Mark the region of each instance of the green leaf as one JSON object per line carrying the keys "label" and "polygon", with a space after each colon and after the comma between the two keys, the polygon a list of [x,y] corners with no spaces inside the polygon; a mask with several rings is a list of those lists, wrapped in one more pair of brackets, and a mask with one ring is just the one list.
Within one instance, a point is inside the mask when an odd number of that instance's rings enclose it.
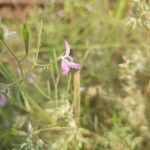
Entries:
{"label": "green leaf", "polygon": [[27,24],[24,24],[23,27],[23,35],[25,47],[26,54],[28,54],[29,48],[29,40],[30,34]]}

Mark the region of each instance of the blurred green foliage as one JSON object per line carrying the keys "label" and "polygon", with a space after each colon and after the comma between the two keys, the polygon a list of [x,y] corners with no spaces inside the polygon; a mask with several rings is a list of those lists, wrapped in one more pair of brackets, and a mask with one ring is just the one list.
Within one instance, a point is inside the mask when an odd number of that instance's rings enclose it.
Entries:
{"label": "blurred green foliage", "polygon": [[[127,0],[69,0],[59,0],[53,1],[49,0],[44,2],[44,9],[38,9],[36,8],[31,10],[25,24],[20,21],[5,19],[1,21],[2,27],[10,31],[16,31],[18,34],[11,36],[5,36],[6,45],[0,41],[0,90],[1,94],[5,94],[8,100],[5,107],[0,107],[0,149],[10,149],[41,150],[45,149],[60,150],[76,150],[80,149],[91,150],[135,150],[149,150],[150,146],[149,142],[150,138],[149,125],[150,121],[149,108],[150,104],[149,100],[150,96],[150,80],[149,21],[150,9],[149,1],[143,0],[135,0],[131,1]],[[59,57],[65,52],[64,43],[65,39],[71,44],[71,55],[83,66],[80,73],[81,79],[75,72],[71,72],[68,76],[62,76]],[[10,52],[10,49],[18,59],[17,61]],[[25,45],[26,55],[24,49],[24,43]],[[81,100],[81,105],[77,104]],[[21,64],[21,69],[19,68],[19,64]],[[2,32],[0,30],[0,38]],[[21,70],[23,71],[21,76]]]}

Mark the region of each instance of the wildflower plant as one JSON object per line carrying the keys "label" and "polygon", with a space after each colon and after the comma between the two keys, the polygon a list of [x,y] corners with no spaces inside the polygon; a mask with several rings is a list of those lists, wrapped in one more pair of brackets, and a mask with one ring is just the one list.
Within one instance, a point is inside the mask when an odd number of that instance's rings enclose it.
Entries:
{"label": "wildflower plant", "polygon": [[[150,61],[148,25],[148,0],[141,1],[137,0],[132,2],[119,0],[117,1],[105,1],[89,0],[88,2],[76,0],[77,1],[52,1],[44,3],[44,7],[42,11],[32,10],[26,23],[18,22],[1,21],[0,34],[0,149],[24,149],[41,150],[45,149],[62,150],[78,150],[82,149],[89,150],[97,150],[101,149],[106,150],[110,149],[115,150],[125,149],[126,150],[145,150],[150,148],[149,141],[149,127],[150,117],[149,113],[150,81]],[[131,31],[126,24],[129,21],[133,26],[134,30]],[[133,17],[136,21],[136,26],[131,22],[130,17]],[[70,42],[65,41],[65,49],[63,45],[63,39],[67,39]],[[79,58],[77,62],[75,58]]]}
{"label": "wildflower plant", "polygon": [[65,43],[66,51],[64,56],[61,56],[61,66],[62,72],[65,76],[66,75],[69,73],[70,69],[73,69],[80,70],[81,66],[80,68],[80,64],[76,63],[74,63],[74,61],[72,57],[70,55],[70,46],[66,40]]}

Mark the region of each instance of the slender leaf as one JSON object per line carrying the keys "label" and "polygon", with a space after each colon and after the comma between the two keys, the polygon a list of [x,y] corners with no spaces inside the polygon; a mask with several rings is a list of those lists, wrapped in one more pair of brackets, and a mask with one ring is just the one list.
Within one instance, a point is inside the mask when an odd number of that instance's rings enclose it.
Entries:
{"label": "slender leaf", "polygon": [[30,34],[27,24],[24,24],[23,29],[23,35],[25,47],[26,54],[28,54],[29,48],[29,42]]}

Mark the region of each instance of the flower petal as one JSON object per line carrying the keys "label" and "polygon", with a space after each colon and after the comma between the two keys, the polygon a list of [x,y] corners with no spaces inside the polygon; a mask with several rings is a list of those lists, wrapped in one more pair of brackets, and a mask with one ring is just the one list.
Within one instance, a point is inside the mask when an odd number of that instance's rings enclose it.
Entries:
{"label": "flower petal", "polygon": [[66,52],[64,56],[64,57],[68,57],[70,54],[70,46],[68,42],[66,40],[65,42]]}
{"label": "flower petal", "polygon": [[72,62],[69,62],[68,64],[70,68],[71,68],[75,69],[80,70],[81,67],[80,64]]}
{"label": "flower petal", "polygon": [[69,73],[70,69],[69,64],[68,66],[67,60],[63,59],[62,58],[61,66],[62,72],[65,76],[66,75]]}

